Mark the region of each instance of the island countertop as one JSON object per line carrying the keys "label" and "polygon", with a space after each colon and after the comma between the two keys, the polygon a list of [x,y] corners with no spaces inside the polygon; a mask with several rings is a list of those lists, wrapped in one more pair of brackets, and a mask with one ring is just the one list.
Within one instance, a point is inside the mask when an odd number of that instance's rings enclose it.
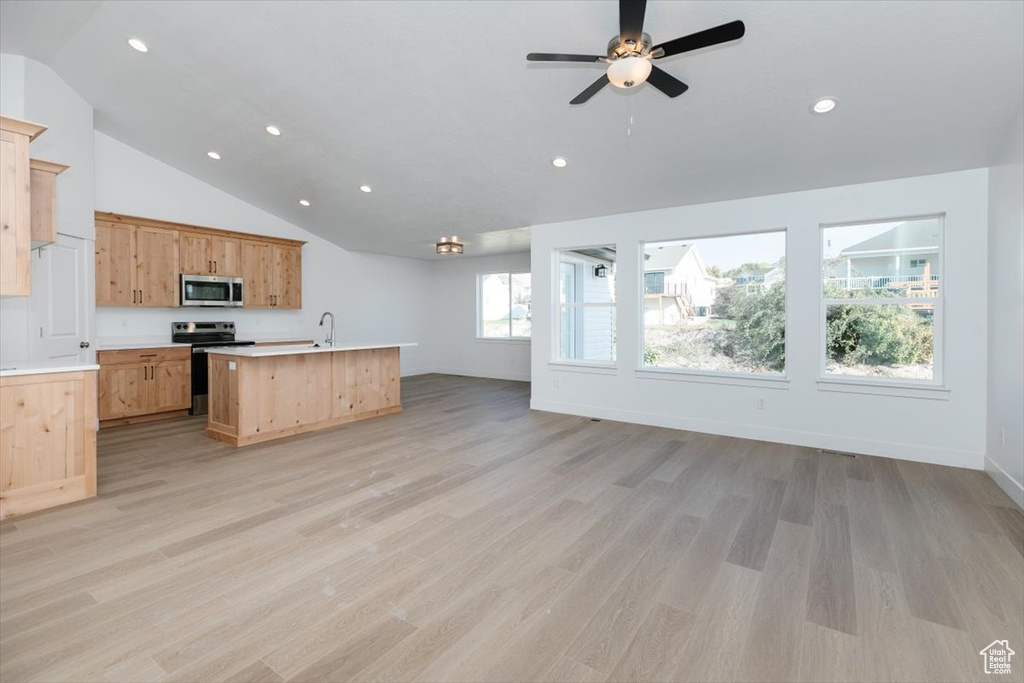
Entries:
{"label": "island countertop", "polygon": [[369,344],[354,343],[346,344],[337,344],[333,346],[316,346],[294,345],[268,346],[220,347],[212,347],[207,350],[208,354],[235,357],[255,358],[277,356],[368,350],[413,347],[419,345],[416,343],[405,342],[401,343]]}

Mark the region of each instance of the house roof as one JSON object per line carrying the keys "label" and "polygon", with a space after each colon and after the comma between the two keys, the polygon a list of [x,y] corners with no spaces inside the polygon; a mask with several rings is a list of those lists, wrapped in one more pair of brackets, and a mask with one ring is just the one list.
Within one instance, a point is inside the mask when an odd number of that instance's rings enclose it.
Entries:
{"label": "house roof", "polygon": [[644,272],[669,271],[674,270],[689,251],[693,245],[687,244],[674,246],[657,247],[648,252],[645,250]]}
{"label": "house roof", "polygon": [[867,252],[890,251],[927,248],[929,247],[938,248],[939,232],[938,218],[924,220],[918,219],[902,223],[885,232],[846,248],[840,252],[841,256]]}

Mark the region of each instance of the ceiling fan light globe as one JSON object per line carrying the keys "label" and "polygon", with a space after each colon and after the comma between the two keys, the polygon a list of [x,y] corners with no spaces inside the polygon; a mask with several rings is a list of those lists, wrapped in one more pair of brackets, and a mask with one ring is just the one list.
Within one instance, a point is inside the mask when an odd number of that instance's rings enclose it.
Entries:
{"label": "ceiling fan light globe", "polygon": [[608,79],[611,84],[620,88],[628,88],[637,86],[646,81],[652,70],[652,64],[648,59],[641,57],[628,57],[613,61],[609,66],[607,72]]}

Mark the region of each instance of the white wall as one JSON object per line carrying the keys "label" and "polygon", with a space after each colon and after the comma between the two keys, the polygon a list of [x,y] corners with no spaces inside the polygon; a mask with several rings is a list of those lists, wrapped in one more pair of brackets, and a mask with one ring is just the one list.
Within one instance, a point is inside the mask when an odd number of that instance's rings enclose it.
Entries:
{"label": "white wall", "polygon": [[280,336],[322,339],[326,333],[316,325],[321,313],[330,309],[337,317],[336,339],[343,342],[417,342],[423,346],[402,350],[402,374],[412,374],[422,371],[429,353],[423,334],[431,264],[425,261],[350,252],[167,165],[97,131],[95,135],[96,210],[302,240],[308,242],[303,248],[303,309],[298,311],[154,308],[98,308],[96,314],[97,336],[104,340],[120,337],[169,336],[171,322],[181,320],[235,320],[239,338]]}
{"label": "white wall", "polygon": [[[983,468],[986,430],[986,300],[988,169],[968,171],[535,226],[532,231],[534,317],[532,359],[532,407],[538,409],[967,467]],[[945,213],[945,392],[921,392],[915,397],[826,391],[817,382],[819,370],[820,224],[896,218]],[[734,384],[637,377],[640,358],[641,282],[640,241],[678,239],[787,228],[788,329],[787,334],[788,383],[755,382]],[[555,310],[552,299],[553,253],[556,248],[616,243],[618,251],[618,363],[614,371],[578,371],[551,364]],[[757,409],[758,398],[765,398],[765,410]]]}
{"label": "white wall", "polygon": [[[94,219],[93,108],[48,67],[31,59],[15,55],[1,54],[0,62],[0,113],[46,125],[48,129],[31,144],[30,153],[33,158],[70,165],[58,178],[57,229],[59,233],[94,240]],[[35,298],[16,297],[0,299],[0,359],[5,361],[35,358],[39,347],[31,343],[30,332],[33,313],[46,303]],[[88,279],[93,277],[92,264],[89,264]]]}
{"label": "white wall", "polygon": [[521,253],[491,257],[455,258],[431,262],[430,301],[425,305],[426,317],[425,321],[430,341],[432,370],[441,373],[528,381],[530,377],[530,341],[476,340],[476,277],[478,273],[497,272],[530,272],[530,253]]}
{"label": "white wall", "polygon": [[989,211],[990,215],[988,276],[989,296],[988,446],[986,469],[1000,485],[1020,506],[1024,507],[1024,352],[1021,347],[1024,342],[1024,111],[1022,111],[1008,137],[1001,165],[990,168]]}

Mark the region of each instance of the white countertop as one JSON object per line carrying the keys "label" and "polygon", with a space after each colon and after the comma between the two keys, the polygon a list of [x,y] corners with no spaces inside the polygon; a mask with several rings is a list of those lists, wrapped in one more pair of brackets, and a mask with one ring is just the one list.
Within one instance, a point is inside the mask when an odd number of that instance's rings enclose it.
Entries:
{"label": "white countertop", "polygon": [[99,365],[78,362],[68,359],[45,359],[41,360],[33,360],[6,362],[0,364],[0,377],[5,377],[29,375],[72,372],[99,370]]}
{"label": "white countertop", "polygon": [[[97,346],[97,351],[122,350],[129,349],[190,347],[190,343],[176,343],[167,341],[166,337],[127,337],[121,338],[110,337],[98,339]],[[281,333],[276,335],[236,335],[239,341],[253,341],[257,343],[277,342],[282,343],[312,340],[313,335],[301,336]]]}
{"label": "white countertop", "polygon": [[416,347],[417,343],[357,344],[341,344],[330,347],[321,346],[315,347],[301,345],[245,347],[220,347],[208,350],[208,353],[227,356],[253,358],[274,356],[308,354],[388,348]]}

